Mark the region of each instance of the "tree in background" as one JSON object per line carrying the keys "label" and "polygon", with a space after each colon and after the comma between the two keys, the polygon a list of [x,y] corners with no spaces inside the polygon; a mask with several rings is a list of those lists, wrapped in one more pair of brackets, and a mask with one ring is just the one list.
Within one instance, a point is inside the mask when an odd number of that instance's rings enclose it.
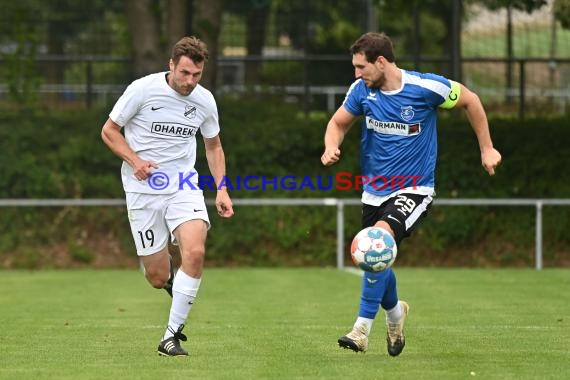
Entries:
{"label": "tree in background", "polygon": [[155,2],[151,0],[126,0],[125,7],[129,27],[133,62],[132,69],[135,77],[140,77],[158,71],[165,69],[165,46],[161,44],[160,31],[159,25],[160,19],[159,10],[154,5]]}
{"label": "tree in background", "polygon": [[221,27],[222,14],[224,9],[224,4],[223,0],[216,0],[202,1],[198,0],[193,2],[194,8],[191,12],[194,12],[192,19],[193,25],[193,34],[202,40],[208,45],[209,57],[201,83],[211,91],[215,91],[215,86],[217,79],[217,58],[219,54],[219,38]]}
{"label": "tree in background", "polygon": [[[12,2],[4,2],[0,25],[1,42],[4,48],[2,54],[8,65],[5,77],[9,83],[10,95],[20,104],[32,101],[37,95],[36,91],[41,81],[45,83],[60,84],[65,82],[66,65],[56,61],[48,61],[40,67],[36,61],[40,55],[54,57],[60,57],[64,55],[73,55],[79,52],[70,50],[75,38],[89,29],[91,25],[101,22],[106,12],[112,12],[117,10],[116,2],[109,0],[95,0],[84,3],[77,2],[72,0],[56,0],[48,2],[37,0],[20,0]],[[83,54],[94,54],[96,49],[107,45],[103,44],[91,44]]]}
{"label": "tree in background", "polygon": [[246,33],[245,42],[246,54],[253,59],[248,59],[245,63],[245,84],[258,84],[261,80],[262,57],[267,35],[268,20],[271,9],[272,0],[249,0],[240,2],[226,2],[224,11],[232,12],[241,16],[245,19]]}
{"label": "tree in background", "polygon": [[509,8],[524,11],[531,13],[536,10],[547,4],[547,0],[466,0],[467,3],[478,3],[482,5],[491,10],[495,10],[503,8]]}
{"label": "tree in background", "polygon": [[[547,0],[472,0],[471,3],[478,3],[486,7],[491,10],[495,10],[503,8],[507,9],[507,22],[506,45],[507,47],[506,56],[508,60],[506,67],[506,88],[509,89],[513,88],[514,84],[514,77],[512,60],[514,59],[514,42],[512,16],[512,10],[515,9],[525,11],[529,14],[547,4]],[[513,103],[513,97],[509,91],[507,91],[506,100],[507,104]]]}
{"label": "tree in background", "polygon": [[[481,4],[490,9],[518,9],[531,12],[545,5],[547,0],[366,0],[246,0],[240,1],[218,0],[203,1],[193,0],[94,0],[82,3],[72,0],[21,0],[14,2],[5,2],[0,20],[0,44],[4,63],[0,65],[4,83],[11,81],[10,88],[14,94],[25,85],[16,81],[26,79],[25,86],[38,86],[40,79],[47,84],[84,84],[88,77],[85,62],[51,60],[60,57],[112,56],[133,60],[127,67],[122,59],[115,64],[93,65],[95,78],[102,78],[101,83],[126,83],[136,77],[167,68],[169,49],[183,35],[194,34],[208,43],[210,58],[201,83],[215,91],[222,15],[238,15],[239,28],[228,27],[228,32],[238,44],[232,46],[244,48],[251,59],[245,59],[245,80],[247,84],[274,83],[295,84],[330,84],[345,83],[344,76],[350,74],[345,64],[334,62],[303,62],[299,60],[272,62],[259,60],[267,44],[286,54],[311,56],[347,54],[347,47],[362,33],[372,28],[388,33],[394,39],[397,56],[404,66],[412,65],[414,69],[431,70],[448,73],[445,60],[442,67],[425,59],[449,57],[452,50],[452,4]],[[563,26],[570,27],[570,0],[554,0],[554,14]],[[371,23],[367,13],[372,8],[376,13],[375,23]],[[50,56],[49,62],[36,63],[37,57]]]}
{"label": "tree in background", "polygon": [[555,18],[559,21],[564,29],[570,29],[570,0],[555,0],[553,6]]}
{"label": "tree in background", "polygon": [[208,46],[210,57],[201,83],[213,90],[216,76],[216,66],[218,51],[218,40],[221,22],[223,0],[211,0],[207,2],[182,0],[126,0],[124,10],[127,16],[131,42],[134,76],[140,77],[150,73],[167,69],[171,46],[182,37],[189,34],[193,34],[202,39]]}
{"label": "tree in background", "polygon": [[0,72],[7,83],[9,97],[16,104],[27,106],[33,105],[37,99],[37,94],[36,90],[41,81],[36,71],[36,59],[39,41],[39,23],[33,22],[37,16],[28,2],[8,2],[2,11],[12,19],[10,23],[4,22],[0,23],[0,39],[3,48],[0,52],[0,56],[6,63]]}
{"label": "tree in background", "polygon": [[312,1],[296,0],[273,0],[275,26],[278,33],[288,36],[294,48],[315,54],[336,54],[340,52],[347,52],[349,46],[366,28],[366,18],[362,11],[364,4],[363,0],[351,2],[339,0],[316,0]]}
{"label": "tree in background", "polygon": [[[81,54],[96,54],[96,49],[110,49],[109,45],[96,41],[84,47],[85,51],[69,51],[75,39],[93,26],[105,19],[105,14],[111,12],[120,12],[120,7],[115,0],[95,0],[87,2],[79,2],[72,0],[56,0],[47,2],[43,1],[28,0],[27,2],[32,9],[42,15],[41,22],[44,28],[45,36],[40,37],[48,55],[59,56]],[[45,76],[47,83],[65,83],[65,75],[66,65],[54,63],[46,66]],[[102,52],[108,54],[108,50]]]}
{"label": "tree in background", "polygon": [[[47,54],[55,56],[61,56],[66,54],[65,46],[70,37],[75,35],[91,18],[95,14],[100,14],[100,8],[97,9],[101,2],[97,0],[91,4],[82,4],[80,9],[77,2],[66,0],[57,0],[48,5],[48,2],[38,2],[32,6],[44,14],[44,18],[46,29],[46,38],[45,45],[47,48]],[[46,70],[46,76],[51,83],[63,83],[65,66],[66,65],[56,64],[54,65],[49,65]],[[84,9],[84,5],[88,5],[88,9]]]}
{"label": "tree in background", "polygon": [[187,8],[187,0],[166,0],[162,1],[146,0],[125,0],[125,12],[127,16],[132,50],[134,77],[140,77],[155,72],[167,69],[170,49],[175,42],[185,35],[186,29],[187,13],[193,10]]}
{"label": "tree in background", "polygon": [[[406,58],[412,61],[414,70],[424,70],[446,72],[443,68],[428,67],[420,67],[420,60],[427,57],[440,57],[451,52],[451,1],[421,0],[403,1],[376,1],[376,6],[378,10],[378,28],[392,37],[398,59]],[[407,12],[402,12],[402,9],[407,9]]]}

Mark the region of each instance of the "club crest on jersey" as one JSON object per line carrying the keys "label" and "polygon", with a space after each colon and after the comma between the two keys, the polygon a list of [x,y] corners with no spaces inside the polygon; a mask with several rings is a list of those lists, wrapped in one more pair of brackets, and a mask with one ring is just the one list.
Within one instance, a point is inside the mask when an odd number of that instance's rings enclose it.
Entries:
{"label": "club crest on jersey", "polygon": [[410,121],[414,116],[414,111],[412,107],[413,106],[404,106],[402,107],[401,108],[401,116],[404,121]]}
{"label": "club crest on jersey", "polygon": [[190,119],[192,119],[196,117],[196,107],[191,105],[186,105],[184,113],[184,116]]}

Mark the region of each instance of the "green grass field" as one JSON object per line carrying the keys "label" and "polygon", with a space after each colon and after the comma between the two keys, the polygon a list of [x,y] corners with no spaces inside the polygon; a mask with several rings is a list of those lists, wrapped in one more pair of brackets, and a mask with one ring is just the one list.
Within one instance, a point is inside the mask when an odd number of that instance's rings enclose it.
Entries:
{"label": "green grass field", "polygon": [[371,379],[564,379],[570,376],[570,274],[569,269],[526,270],[419,269],[397,268],[400,297],[410,303],[411,309],[406,325],[407,346],[400,357],[392,358],[386,354],[384,316],[378,318],[372,332],[368,353],[358,354],[337,348],[336,339],[351,327],[357,311],[361,278],[353,273],[332,269],[207,269],[198,298],[185,330],[190,339],[183,346],[191,352],[187,358],[166,358],[157,356],[156,347],[162,336],[170,304],[166,292],[152,289],[138,271],[0,271],[0,379]]}

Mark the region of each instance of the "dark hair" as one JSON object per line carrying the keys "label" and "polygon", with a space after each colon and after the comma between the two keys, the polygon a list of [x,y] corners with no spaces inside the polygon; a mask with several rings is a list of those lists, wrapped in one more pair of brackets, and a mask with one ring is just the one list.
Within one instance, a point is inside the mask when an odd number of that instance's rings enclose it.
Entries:
{"label": "dark hair", "polygon": [[181,56],[185,56],[189,58],[196,63],[199,63],[208,60],[209,53],[206,44],[194,36],[184,37],[181,39],[173,46],[172,51],[171,58],[174,64],[178,64],[178,62]]}
{"label": "dark hair", "polygon": [[369,32],[364,34],[355,41],[349,49],[352,55],[360,53],[364,54],[368,62],[374,62],[379,56],[383,56],[388,62],[394,62],[395,60],[393,45],[391,40],[385,33]]}

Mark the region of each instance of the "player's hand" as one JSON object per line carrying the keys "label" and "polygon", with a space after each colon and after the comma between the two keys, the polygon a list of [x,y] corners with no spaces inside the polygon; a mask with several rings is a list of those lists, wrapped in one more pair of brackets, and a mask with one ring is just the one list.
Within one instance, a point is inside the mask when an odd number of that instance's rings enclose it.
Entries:
{"label": "player's hand", "polygon": [[327,148],[329,149],[325,149],[325,151],[321,157],[321,161],[324,166],[329,166],[337,162],[340,158],[341,151],[337,148]]}
{"label": "player's hand", "polygon": [[140,181],[146,180],[152,173],[152,168],[157,169],[159,165],[154,162],[140,159],[135,162],[133,169],[133,173],[136,179]]}
{"label": "player's hand", "polygon": [[225,189],[221,189],[217,191],[215,204],[219,215],[224,218],[231,218],[234,214],[232,202],[229,195]]}
{"label": "player's hand", "polygon": [[491,176],[495,174],[495,170],[500,163],[502,158],[500,153],[494,148],[490,148],[483,151],[481,154],[482,165],[487,172]]}

